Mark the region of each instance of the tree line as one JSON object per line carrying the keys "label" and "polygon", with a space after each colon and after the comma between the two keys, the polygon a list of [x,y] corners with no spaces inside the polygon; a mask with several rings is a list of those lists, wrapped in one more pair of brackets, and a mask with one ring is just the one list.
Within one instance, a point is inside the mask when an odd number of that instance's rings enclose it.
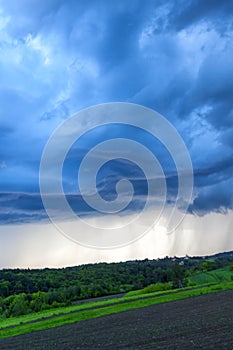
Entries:
{"label": "tree line", "polygon": [[72,267],[57,269],[6,269],[0,270],[0,310],[1,316],[7,317],[16,316],[28,313],[61,306],[68,305],[77,300],[127,292],[133,290],[140,289],[155,283],[170,283],[173,288],[184,287],[187,285],[187,278],[189,275],[199,271],[206,271],[219,268],[233,262],[233,254],[228,254],[206,259],[196,257],[192,258],[168,258],[153,260],[146,259],[141,261],[137,260],[117,263],[106,263],[90,264]]}

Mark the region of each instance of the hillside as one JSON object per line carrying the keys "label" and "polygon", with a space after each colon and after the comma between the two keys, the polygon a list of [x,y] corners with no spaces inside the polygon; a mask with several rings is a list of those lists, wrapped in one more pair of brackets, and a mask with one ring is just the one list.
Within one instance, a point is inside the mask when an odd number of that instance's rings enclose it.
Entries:
{"label": "hillside", "polygon": [[106,263],[92,264],[56,269],[4,269],[0,271],[0,314],[2,318],[6,317],[17,316],[47,309],[70,305],[73,302],[78,300],[129,292],[147,287],[156,284],[156,290],[161,290],[188,286],[196,284],[226,282],[232,280],[232,273],[229,268],[233,261],[233,252],[227,252],[208,257],[200,257],[166,258],[162,259],[150,260],[146,259],[142,261],[137,260],[117,263]]}
{"label": "hillside", "polygon": [[106,350],[111,349],[140,350],[159,349],[166,350],[170,349],[174,350],[207,349],[222,349],[229,350],[233,347],[232,324],[233,320],[232,315],[232,306],[233,290],[221,292],[185,299],[158,305],[153,305],[137,309],[101,317],[53,328],[13,337],[6,339],[0,339],[0,350],[10,349],[19,350],[41,350],[45,349],[50,350],[84,349],[89,350],[97,349]]}

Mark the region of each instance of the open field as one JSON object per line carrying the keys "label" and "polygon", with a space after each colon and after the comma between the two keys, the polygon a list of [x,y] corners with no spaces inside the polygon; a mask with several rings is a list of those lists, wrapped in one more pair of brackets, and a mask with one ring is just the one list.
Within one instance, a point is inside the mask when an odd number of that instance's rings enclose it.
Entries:
{"label": "open field", "polygon": [[189,277],[189,280],[193,283],[198,285],[208,283],[215,283],[228,282],[232,281],[233,272],[231,271],[230,271],[229,267],[224,267],[226,268],[223,268],[211,271],[195,274]]}
{"label": "open field", "polygon": [[23,350],[40,350],[45,349],[49,350],[98,349],[122,349],[126,350],[145,349],[210,349],[233,350],[233,335],[232,331],[233,319],[233,291],[229,290],[171,302],[154,305],[88,320],[74,323],[51,329],[40,331],[0,340],[0,349]]}
{"label": "open field", "polygon": [[[10,327],[45,319],[60,315],[64,315],[70,313],[83,310],[104,307],[121,303],[130,302],[136,301],[136,300],[168,295],[168,294],[172,295],[177,292],[182,293],[189,290],[194,290],[193,286],[182,289],[156,292],[150,293],[141,293],[141,290],[131,293],[124,294],[120,297],[111,296],[98,298],[94,298],[85,300],[81,300],[77,302],[70,306],[65,307],[61,307],[45,310],[42,311],[15,317],[5,318],[0,318],[0,330],[1,330],[7,327]],[[225,285],[214,286],[214,290],[223,289],[233,289],[233,283]],[[204,291],[203,286],[202,287],[201,292]],[[196,289],[201,290],[197,287]]]}
{"label": "open field", "polygon": [[153,305],[191,297],[223,290],[233,289],[233,283],[226,284],[222,284],[196,288],[187,288],[180,290],[151,293],[146,295],[134,296],[113,299],[94,302],[89,302],[89,303],[51,310],[13,318],[2,320],[0,326],[0,338],[3,338],[45,329],[52,328],[85,320],[95,318],[142,307]]}

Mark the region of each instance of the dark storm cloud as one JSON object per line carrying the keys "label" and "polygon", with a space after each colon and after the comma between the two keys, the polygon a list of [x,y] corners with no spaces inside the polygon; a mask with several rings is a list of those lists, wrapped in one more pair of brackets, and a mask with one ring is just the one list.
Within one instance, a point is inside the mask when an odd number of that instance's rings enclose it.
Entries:
{"label": "dark storm cloud", "polygon": [[199,215],[203,215],[209,212],[215,212],[225,214],[231,209],[233,209],[233,181],[231,177],[229,180],[220,182],[216,184],[204,187],[195,200],[194,198],[193,204],[189,208],[189,212]]}
{"label": "dark storm cloud", "polygon": [[219,182],[227,180],[232,177],[233,170],[233,166],[232,157],[229,158],[224,160],[217,163],[215,163],[211,166],[206,166],[205,168],[197,170],[194,173],[196,181],[196,186],[202,187],[202,186],[215,184]]}
{"label": "dark storm cloud", "polygon": [[39,221],[43,219],[47,219],[47,216],[44,210],[40,195],[35,194],[17,193],[0,193],[0,224],[2,225],[6,224],[23,223],[35,222]]}
{"label": "dark storm cloud", "polygon": [[[40,194],[20,193],[0,193],[0,225],[13,224],[17,223],[19,224],[43,222],[48,222],[49,220],[43,205]],[[102,215],[86,203],[80,194],[65,194],[66,198],[73,212],[75,212],[78,217],[93,216],[97,216]],[[122,211],[121,215],[138,211],[144,207],[146,200],[146,185],[145,180],[140,180],[138,187],[137,186],[137,181],[133,179],[132,183],[139,189],[135,194],[134,198],[126,208]],[[70,213],[59,207],[60,196],[56,195],[53,195],[53,199],[49,207],[51,216],[51,219],[62,220],[70,219]],[[112,181],[101,183],[98,184],[99,194],[107,201],[111,201],[116,199],[116,192],[113,183],[117,182],[115,176]]]}
{"label": "dark storm cloud", "polygon": [[231,62],[232,43],[228,43],[227,47],[225,48],[224,52],[218,52],[212,53],[205,58],[199,69],[198,75],[196,80],[191,87],[186,93],[183,100],[180,101],[180,109],[179,116],[184,118],[192,112],[195,108],[199,108],[205,106],[209,109],[203,113],[202,117],[217,129],[232,127],[233,123],[233,108],[232,104],[233,98],[233,91],[232,87],[233,77],[233,68]]}
{"label": "dark storm cloud", "polygon": [[[233,13],[233,5],[231,1],[225,0],[221,1],[215,0],[204,0],[206,1],[198,0],[188,0],[186,1],[174,1],[172,6],[170,25],[177,30],[180,30],[194,24],[199,21],[207,21],[211,22],[213,21],[217,22],[216,27],[224,30],[228,21],[229,15]],[[225,21],[221,20],[225,17]]]}
{"label": "dark storm cloud", "polygon": [[[232,191],[227,187],[232,178],[233,141],[233,70],[232,65],[233,39],[233,5],[231,1],[202,0],[174,1],[108,1],[68,1],[52,0],[40,2],[33,0],[0,1],[0,76],[0,191],[38,192],[38,169],[43,147],[54,129],[65,119],[82,108],[95,104],[113,101],[125,101],[139,103],[152,108],[165,115],[176,127],[187,144],[194,165],[195,185],[195,197],[191,211],[200,214],[231,208]],[[114,195],[116,182],[125,174],[137,183],[137,199],[141,194],[143,202],[146,191],[145,182],[132,174],[132,168],[129,164],[123,169],[119,161],[106,173],[105,190]],[[42,212],[39,198],[23,196],[14,201],[6,198],[6,207],[24,211],[24,215]],[[165,172],[170,194],[176,193],[177,177],[174,173],[174,163],[160,157]],[[64,183],[70,183],[71,170],[67,167]]]}

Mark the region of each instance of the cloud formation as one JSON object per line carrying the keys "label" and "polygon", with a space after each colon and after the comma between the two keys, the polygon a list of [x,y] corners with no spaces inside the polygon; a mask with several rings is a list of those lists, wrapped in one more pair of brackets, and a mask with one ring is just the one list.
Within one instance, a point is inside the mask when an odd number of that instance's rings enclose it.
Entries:
{"label": "cloud formation", "polygon": [[[52,132],[62,121],[83,108],[95,104],[114,101],[124,101],[138,103],[157,110],[172,122],[185,140],[193,162],[195,179],[194,198],[189,211],[202,216],[212,211],[225,213],[232,208],[233,188],[232,184],[233,134],[233,69],[232,64],[233,40],[233,4],[229,1],[174,0],[166,1],[123,1],[111,2],[104,0],[96,2],[51,0],[47,1],[0,1],[0,140],[0,173],[1,211],[0,222],[18,222],[32,219],[39,220],[45,216],[39,196],[38,176],[39,164],[44,146]],[[137,201],[141,197],[143,203],[146,187],[139,173],[128,164],[123,167],[119,161],[110,167],[99,182],[105,178],[106,191],[114,194],[116,181],[126,172],[132,179],[132,171],[137,185]],[[167,161],[162,148],[157,148],[157,156],[163,165],[171,194],[176,192],[177,180],[172,162]],[[72,191],[72,172],[69,168],[68,158],[64,184],[67,179],[67,191]],[[89,144],[84,144],[84,154]],[[81,161],[79,156],[76,165]]]}

